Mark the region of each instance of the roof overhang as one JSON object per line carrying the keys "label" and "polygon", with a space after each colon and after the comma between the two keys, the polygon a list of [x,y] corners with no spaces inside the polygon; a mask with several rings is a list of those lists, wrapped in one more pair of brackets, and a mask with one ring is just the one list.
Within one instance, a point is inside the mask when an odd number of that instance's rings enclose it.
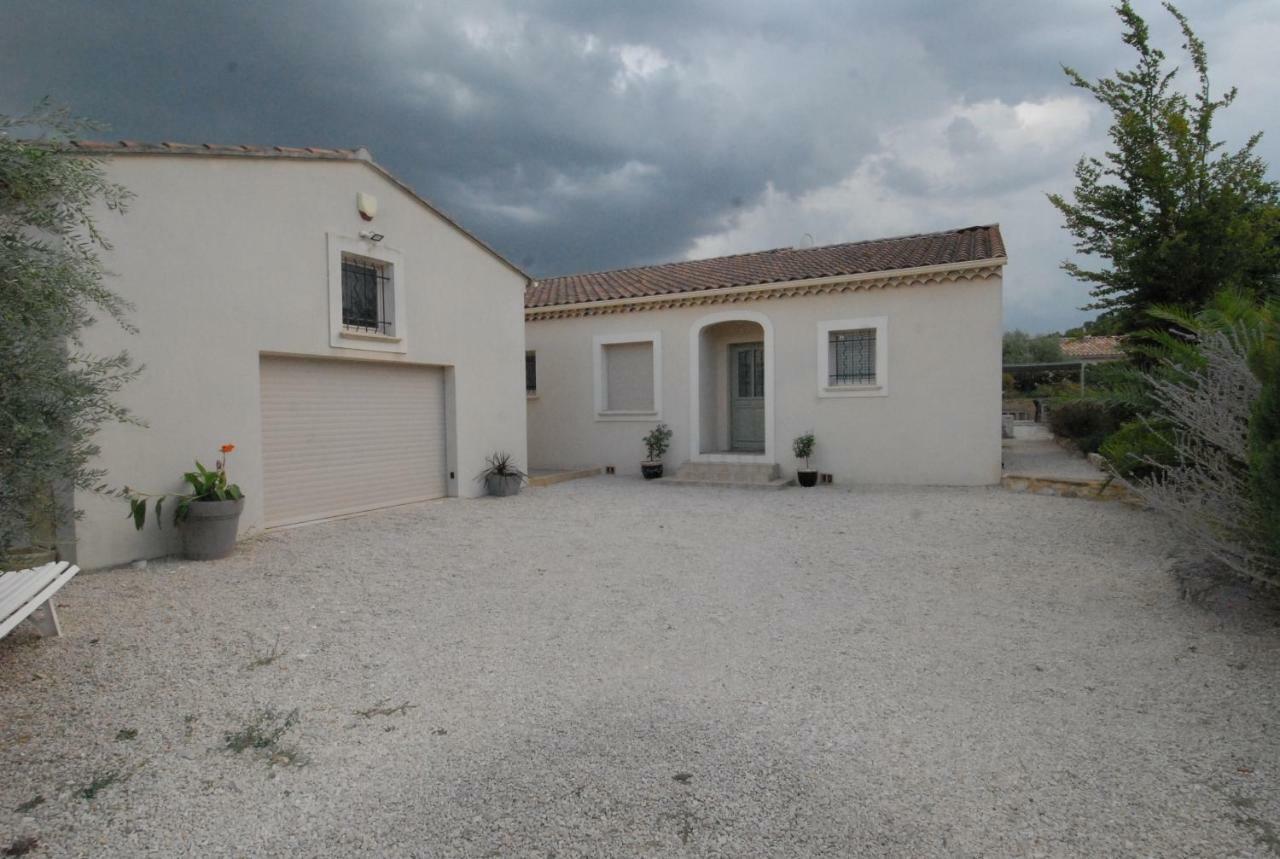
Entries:
{"label": "roof overhang", "polygon": [[1005,256],[974,261],[791,281],[739,286],[629,298],[532,307],[525,309],[525,321],[533,321],[667,309],[677,307],[752,301],[885,288],[980,280],[1000,274],[1007,261]]}

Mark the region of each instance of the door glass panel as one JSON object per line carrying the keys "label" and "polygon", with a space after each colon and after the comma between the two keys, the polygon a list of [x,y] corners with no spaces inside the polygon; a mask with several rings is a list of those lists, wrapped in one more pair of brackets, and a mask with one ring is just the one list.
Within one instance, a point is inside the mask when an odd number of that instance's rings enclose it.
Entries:
{"label": "door glass panel", "polygon": [[737,395],[744,398],[752,396],[752,365],[750,351],[741,348],[737,353]]}
{"label": "door glass panel", "polygon": [[759,397],[764,397],[764,379],[763,350],[758,347],[751,350],[754,357],[753,378],[754,376],[754,396]]}

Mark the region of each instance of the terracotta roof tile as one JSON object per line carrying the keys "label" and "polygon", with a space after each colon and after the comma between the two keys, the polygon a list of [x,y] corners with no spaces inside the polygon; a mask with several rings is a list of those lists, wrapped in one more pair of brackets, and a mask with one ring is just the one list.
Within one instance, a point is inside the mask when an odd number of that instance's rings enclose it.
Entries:
{"label": "terracotta roof tile", "polygon": [[1122,349],[1123,336],[1115,336],[1095,335],[1076,338],[1061,338],[1060,345],[1064,356],[1073,359],[1116,359],[1123,358],[1125,354]]}
{"label": "terracotta roof tile", "polygon": [[1006,255],[998,225],[984,225],[939,232],[807,248],[783,248],[708,259],[541,279],[531,284],[525,294],[526,308],[544,307],[775,283],[990,260],[1003,260]]}
{"label": "terracotta roof tile", "polygon": [[134,153],[207,154],[273,157],[313,158],[327,160],[371,160],[367,150],[313,147],[295,147],[205,143],[195,144],[170,141],[152,143],[129,140],[107,141],[73,140],[65,144],[70,150],[98,153]]}

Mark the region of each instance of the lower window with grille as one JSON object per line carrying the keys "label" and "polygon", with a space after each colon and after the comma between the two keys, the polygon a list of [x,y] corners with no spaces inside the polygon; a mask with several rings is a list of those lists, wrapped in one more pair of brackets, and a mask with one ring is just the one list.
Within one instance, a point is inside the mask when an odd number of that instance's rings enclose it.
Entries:
{"label": "lower window with grille", "polygon": [[873,385],[877,384],[876,349],[877,332],[875,328],[830,331],[828,335],[828,385],[834,387],[840,386]]}
{"label": "lower window with grille", "polygon": [[394,292],[392,278],[392,267],[385,263],[350,254],[342,253],[342,323],[345,328],[371,333],[394,336]]}

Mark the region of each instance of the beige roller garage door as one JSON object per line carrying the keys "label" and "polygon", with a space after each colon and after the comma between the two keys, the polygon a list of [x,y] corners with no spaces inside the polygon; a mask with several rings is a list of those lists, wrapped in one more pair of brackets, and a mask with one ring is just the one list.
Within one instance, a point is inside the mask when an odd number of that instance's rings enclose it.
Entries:
{"label": "beige roller garage door", "polygon": [[263,356],[261,360],[261,388],[266,526],[287,524],[445,496],[447,492],[443,372],[440,368],[389,365],[369,362],[313,360]]}

